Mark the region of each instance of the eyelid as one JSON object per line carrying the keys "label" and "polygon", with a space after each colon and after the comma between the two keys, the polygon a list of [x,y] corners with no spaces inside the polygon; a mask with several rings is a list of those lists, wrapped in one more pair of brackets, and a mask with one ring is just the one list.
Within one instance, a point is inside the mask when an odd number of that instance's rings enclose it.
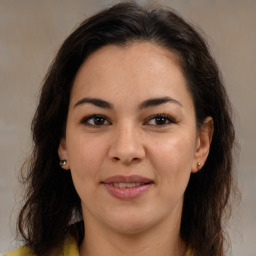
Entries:
{"label": "eyelid", "polygon": [[167,114],[161,113],[160,114],[156,114],[152,115],[151,116],[147,118],[146,122],[143,123],[146,124],[150,121],[155,118],[160,117],[166,118],[169,122],[165,124],[160,125],[154,124],[155,125],[149,124],[149,125],[162,127],[165,126],[175,123],[177,123],[174,118]]}
{"label": "eyelid", "polygon": [[[143,125],[147,125],[159,127],[162,127],[177,123],[175,119],[168,114],[163,113],[160,113],[156,114],[149,116],[143,124]],[[86,116],[81,119],[80,123],[89,127],[96,128],[102,127],[103,126],[112,125],[112,122],[105,116],[101,114],[93,114]],[[103,121],[108,123],[106,124],[91,124],[87,121],[94,118],[101,118],[105,120]],[[149,124],[150,121],[159,117],[161,118],[165,118],[167,122],[168,123],[160,124]]]}
{"label": "eyelid", "polygon": [[106,125],[110,125],[112,124],[106,116],[99,114],[94,114],[86,116],[81,119],[80,123],[86,125],[86,126],[95,128],[104,126],[107,124],[99,125],[94,125],[89,123],[88,121],[91,119],[95,118],[99,117],[97,118],[101,118],[105,119],[106,122],[107,120],[108,124]]}

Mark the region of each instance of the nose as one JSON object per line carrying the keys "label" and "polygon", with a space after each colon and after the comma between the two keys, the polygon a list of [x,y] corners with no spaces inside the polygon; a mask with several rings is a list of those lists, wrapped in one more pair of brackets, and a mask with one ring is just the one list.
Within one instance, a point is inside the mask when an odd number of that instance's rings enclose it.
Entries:
{"label": "nose", "polygon": [[132,125],[128,124],[123,124],[118,129],[117,127],[113,140],[109,149],[108,155],[112,161],[119,162],[125,164],[130,164],[136,162],[140,162],[145,156],[145,150],[142,141],[142,137],[139,133],[138,128],[137,128]]}

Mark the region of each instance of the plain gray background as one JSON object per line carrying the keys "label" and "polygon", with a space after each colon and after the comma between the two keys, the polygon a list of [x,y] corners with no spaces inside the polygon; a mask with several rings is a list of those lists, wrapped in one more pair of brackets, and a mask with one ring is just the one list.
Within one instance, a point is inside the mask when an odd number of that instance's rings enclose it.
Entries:
{"label": "plain gray background", "polygon": [[[0,252],[7,251],[18,246],[14,240],[15,220],[20,199],[18,187],[18,172],[23,162],[30,150],[30,124],[35,108],[39,89],[46,71],[61,43],[82,20],[99,10],[119,1],[104,0],[43,0],[0,0],[0,157]],[[235,209],[229,229],[233,249],[232,256],[256,256],[256,152],[255,148],[256,114],[255,88],[256,72],[255,64],[256,56],[256,0],[228,0],[224,1],[204,0],[167,0],[157,2],[175,8],[185,19],[201,27],[207,37],[213,53],[222,71],[224,80],[233,105],[238,139],[241,147],[241,152],[236,167],[239,172],[239,183],[242,193],[242,201],[240,207]],[[140,3],[146,3],[146,1],[136,1]]]}

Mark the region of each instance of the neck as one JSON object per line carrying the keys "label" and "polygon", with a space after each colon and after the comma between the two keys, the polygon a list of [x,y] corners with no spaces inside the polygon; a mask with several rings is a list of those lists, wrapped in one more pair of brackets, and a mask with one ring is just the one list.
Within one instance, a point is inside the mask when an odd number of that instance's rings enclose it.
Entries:
{"label": "neck", "polygon": [[85,225],[86,234],[80,248],[80,256],[118,256],[153,256],[157,255],[166,256],[184,256],[186,251],[186,246],[180,237],[180,221],[176,222],[167,220],[167,222],[159,223],[149,229],[131,234],[125,234],[107,228],[97,227],[97,225],[91,225],[92,221],[87,215],[87,222]]}

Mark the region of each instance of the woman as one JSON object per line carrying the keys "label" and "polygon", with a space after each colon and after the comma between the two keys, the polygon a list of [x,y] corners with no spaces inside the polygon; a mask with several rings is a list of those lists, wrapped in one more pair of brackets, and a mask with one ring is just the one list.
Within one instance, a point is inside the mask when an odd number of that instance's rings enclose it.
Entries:
{"label": "woman", "polygon": [[224,256],[225,238],[223,222],[227,214],[233,185],[232,160],[232,148],[235,136],[230,111],[230,104],[221,80],[218,69],[204,41],[198,32],[172,11],[160,9],[146,9],[134,3],[121,3],[101,12],[85,21],[65,40],[46,76],[37,110],[32,123],[34,146],[33,155],[27,164],[28,172],[24,180],[28,187],[25,204],[19,215],[18,228],[26,246],[6,255],[79,255],[83,256],[102,255],[172,255]]}

